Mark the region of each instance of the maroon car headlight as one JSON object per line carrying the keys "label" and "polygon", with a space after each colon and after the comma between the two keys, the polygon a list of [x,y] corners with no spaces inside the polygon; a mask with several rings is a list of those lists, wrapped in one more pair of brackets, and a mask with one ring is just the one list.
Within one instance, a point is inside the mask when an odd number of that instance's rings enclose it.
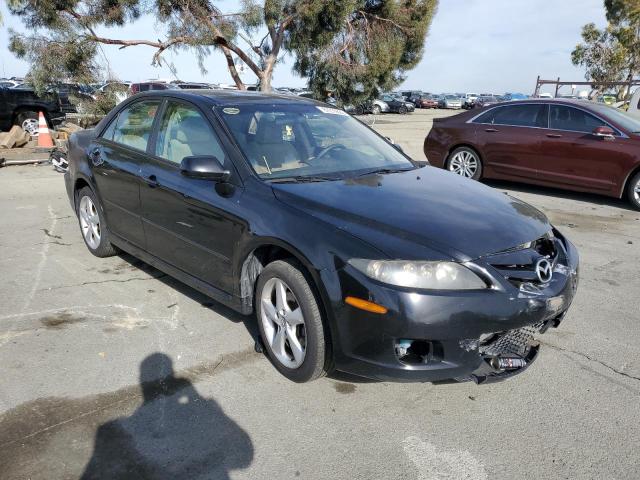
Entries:
{"label": "maroon car headlight", "polygon": [[475,290],[488,288],[487,284],[471,270],[460,263],[444,261],[417,261],[350,259],[348,263],[368,277],[386,284],[409,288],[440,290]]}

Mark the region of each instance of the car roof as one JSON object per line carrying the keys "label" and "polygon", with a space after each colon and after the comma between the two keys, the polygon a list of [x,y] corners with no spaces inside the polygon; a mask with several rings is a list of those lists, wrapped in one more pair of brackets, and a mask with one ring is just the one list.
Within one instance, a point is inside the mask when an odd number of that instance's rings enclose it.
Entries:
{"label": "car roof", "polygon": [[312,105],[324,105],[323,103],[316,100],[304,97],[290,95],[273,92],[270,93],[251,91],[227,90],[215,89],[183,89],[179,90],[161,90],[139,93],[135,97],[154,96],[166,96],[194,101],[205,101],[213,105],[244,104],[254,104],[259,103],[263,104],[276,103],[296,103]]}

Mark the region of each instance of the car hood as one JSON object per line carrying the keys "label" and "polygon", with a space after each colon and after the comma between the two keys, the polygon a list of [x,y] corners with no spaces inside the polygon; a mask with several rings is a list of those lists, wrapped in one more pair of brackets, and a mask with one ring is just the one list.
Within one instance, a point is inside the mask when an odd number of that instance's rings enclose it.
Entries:
{"label": "car hood", "polygon": [[425,167],[411,171],[388,174],[374,174],[351,179],[309,183],[288,183],[272,184],[276,199],[329,223],[363,240],[393,258],[416,259],[438,252],[444,257],[465,261],[514,247],[539,238],[551,229],[548,219],[538,210],[523,202],[482,184],[434,167]]}

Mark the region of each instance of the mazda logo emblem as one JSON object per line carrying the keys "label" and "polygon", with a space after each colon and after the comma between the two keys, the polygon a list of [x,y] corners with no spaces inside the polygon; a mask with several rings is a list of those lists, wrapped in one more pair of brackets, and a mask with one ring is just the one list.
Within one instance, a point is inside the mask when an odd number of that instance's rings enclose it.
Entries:
{"label": "mazda logo emblem", "polygon": [[547,258],[542,258],[537,261],[535,269],[538,278],[541,283],[545,283],[549,282],[552,278],[553,272],[552,268],[552,264]]}

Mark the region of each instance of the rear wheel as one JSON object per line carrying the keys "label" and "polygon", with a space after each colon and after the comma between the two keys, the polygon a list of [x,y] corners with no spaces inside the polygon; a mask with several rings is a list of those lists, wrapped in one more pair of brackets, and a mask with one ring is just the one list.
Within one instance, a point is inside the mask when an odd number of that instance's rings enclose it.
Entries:
{"label": "rear wheel", "polygon": [[88,187],[84,187],[77,193],[77,214],[82,235],[87,247],[92,254],[98,257],[107,257],[115,255],[118,251],[110,242],[110,237],[102,211],[98,200],[94,192]]}
{"label": "rear wheel", "polygon": [[15,124],[21,127],[21,128],[32,136],[38,136],[38,113],[33,111],[25,111],[19,113],[16,117],[14,123]]}
{"label": "rear wheel", "polygon": [[278,260],[267,265],[259,276],[256,289],[256,309],[260,334],[270,359],[279,372],[291,380],[299,383],[314,380],[325,374],[328,369],[328,351],[324,326],[318,303],[310,285],[298,264],[290,260]]}
{"label": "rear wheel", "polygon": [[458,147],[450,155],[447,162],[447,168],[448,170],[461,176],[475,180],[479,180],[482,175],[482,163],[479,156],[476,151],[468,147]]}
{"label": "rear wheel", "polygon": [[631,180],[628,187],[627,191],[628,195],[628,199],[634,208],[640,210],[640,172],[638,172]]}

